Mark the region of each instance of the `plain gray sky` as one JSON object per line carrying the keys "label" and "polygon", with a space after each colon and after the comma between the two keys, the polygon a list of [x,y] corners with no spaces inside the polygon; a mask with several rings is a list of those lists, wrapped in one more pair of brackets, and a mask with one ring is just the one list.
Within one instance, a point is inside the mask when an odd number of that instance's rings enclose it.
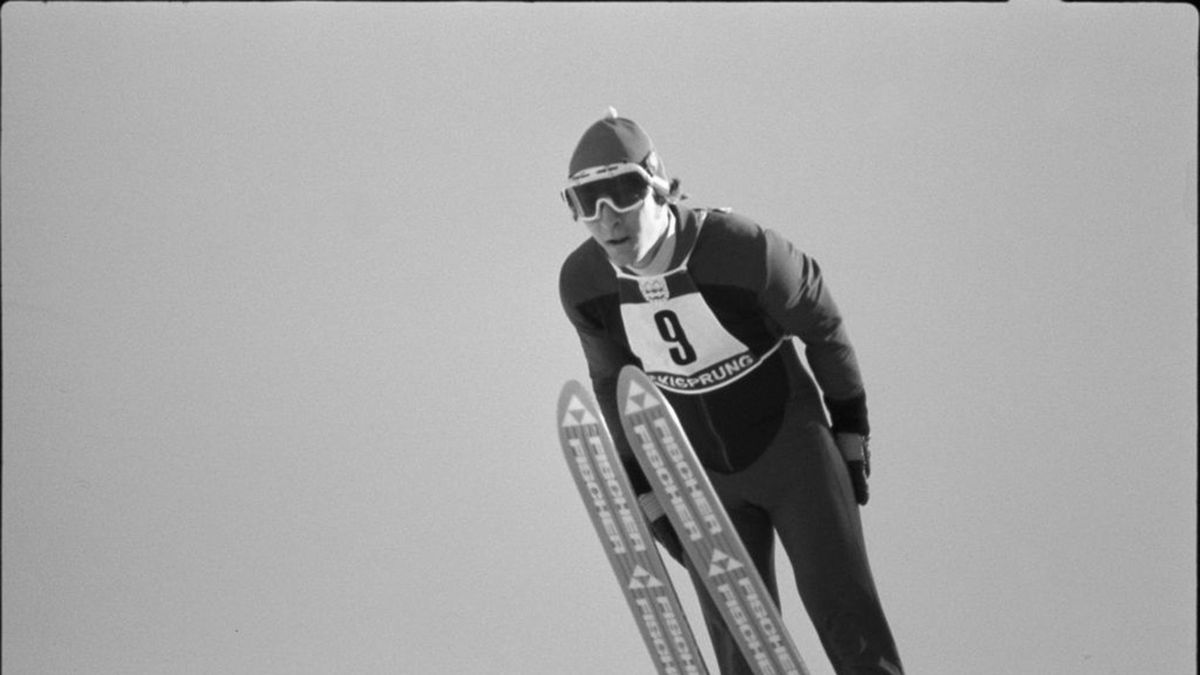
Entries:
{"label": "plain gray sky", "polygon": [[[559,262],[585,235],[557,198],[575,140],[610,104],[645,127],[695,205],[729,206],[781,232],[820,261],[856,344],[870,394],[875,468],[865,522],[874,571],[906,664],[921,675],[1195,673],[1196,640],[1197,12],[1184,4],[1024,1],[1004,4],[663,4],[5,3],[2,14],[3,658],[4,673],[651,673],[647,657],[556,446],[555,404],[562,381],[587,377],[580,350],[556,298]],[[787,578],[783,614],[815,674],[831,673]]]}

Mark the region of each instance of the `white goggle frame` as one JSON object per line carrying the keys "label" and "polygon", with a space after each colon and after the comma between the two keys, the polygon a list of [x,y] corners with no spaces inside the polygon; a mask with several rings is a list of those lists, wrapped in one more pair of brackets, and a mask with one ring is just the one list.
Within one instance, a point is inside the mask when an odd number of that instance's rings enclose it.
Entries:
{"label": "white goggle frame", "polygon": [[623,208],[619,207],[606,195],[596,199],[594,213],[589,217],[582,217],[583,210],[575,195],[573,188],[589,183],[632,173],[640,174],[657,193],[665,195],[670,192],[670,185],[665,179],[651,174],[640,164],[632,163],[618,163],[581,170],[568,179],[568,186],[559,194],[571,209],[577,220],[595,220],[600,214],[599,204],[607,204],[612,211],[619,213],[624,213],[640,207],[644,199]]}

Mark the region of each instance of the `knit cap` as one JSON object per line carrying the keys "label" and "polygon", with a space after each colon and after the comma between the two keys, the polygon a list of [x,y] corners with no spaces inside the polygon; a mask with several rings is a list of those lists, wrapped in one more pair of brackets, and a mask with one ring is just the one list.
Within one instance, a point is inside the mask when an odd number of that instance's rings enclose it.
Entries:
{"label": "knit cap", "polygon": [[570,160],[568,178],[586,169],[620,163],[640,164],[652,175],[668,180],[662,163],[654,149],[651,139],[640,126],[630,119],[619,117],[615,109],[609,106],[606,117],[596,122],[586,130],[578,143]]}

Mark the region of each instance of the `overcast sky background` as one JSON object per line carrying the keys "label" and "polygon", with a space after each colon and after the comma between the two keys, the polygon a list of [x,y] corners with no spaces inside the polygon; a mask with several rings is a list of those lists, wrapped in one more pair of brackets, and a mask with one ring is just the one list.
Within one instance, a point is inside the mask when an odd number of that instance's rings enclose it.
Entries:
{"label": "overcast sky background", "polygon": [[[16,674],[309,673],[652,673],[648,657],[578,498],[555,439],[555,402],[562,382],[587,377],[580,349],[556,297],[559,262],[586,234],[557,198],[576,139],[610,104],[645,127],[695,205],[729,206],[781,232],[820,261],[855,342],[869,390],[875,467],[865,525],[875,575],[906,665],[920,675],[1195,673],[1196,637],[1197,11],[1180,3],[1065,4],[1027,0],[1005,4],[607,4],[7,3],[2,8],[3,672]],[[815,674],[831,673],[789,579],[784,577],[784,616]]]}

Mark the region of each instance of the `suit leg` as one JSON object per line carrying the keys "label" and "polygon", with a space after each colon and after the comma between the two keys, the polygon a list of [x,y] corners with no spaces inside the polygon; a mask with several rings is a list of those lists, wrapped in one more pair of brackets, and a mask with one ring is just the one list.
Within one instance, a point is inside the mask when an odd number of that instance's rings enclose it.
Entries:
{"label": "suit leg", "polygon": [[771,507],[771,516],[792,566],[801,598],[836,672],[840,675],[877,674],[901,675],[902,668],[896,646],[880,602],[868,560],[860,513],[844,463],[828,429],[822,425],[813,424],[804,426],[791,452],[781,453],[786,466],[776,468],[775,474],[792,483],[791,488],[777,492],[781,497]]}

